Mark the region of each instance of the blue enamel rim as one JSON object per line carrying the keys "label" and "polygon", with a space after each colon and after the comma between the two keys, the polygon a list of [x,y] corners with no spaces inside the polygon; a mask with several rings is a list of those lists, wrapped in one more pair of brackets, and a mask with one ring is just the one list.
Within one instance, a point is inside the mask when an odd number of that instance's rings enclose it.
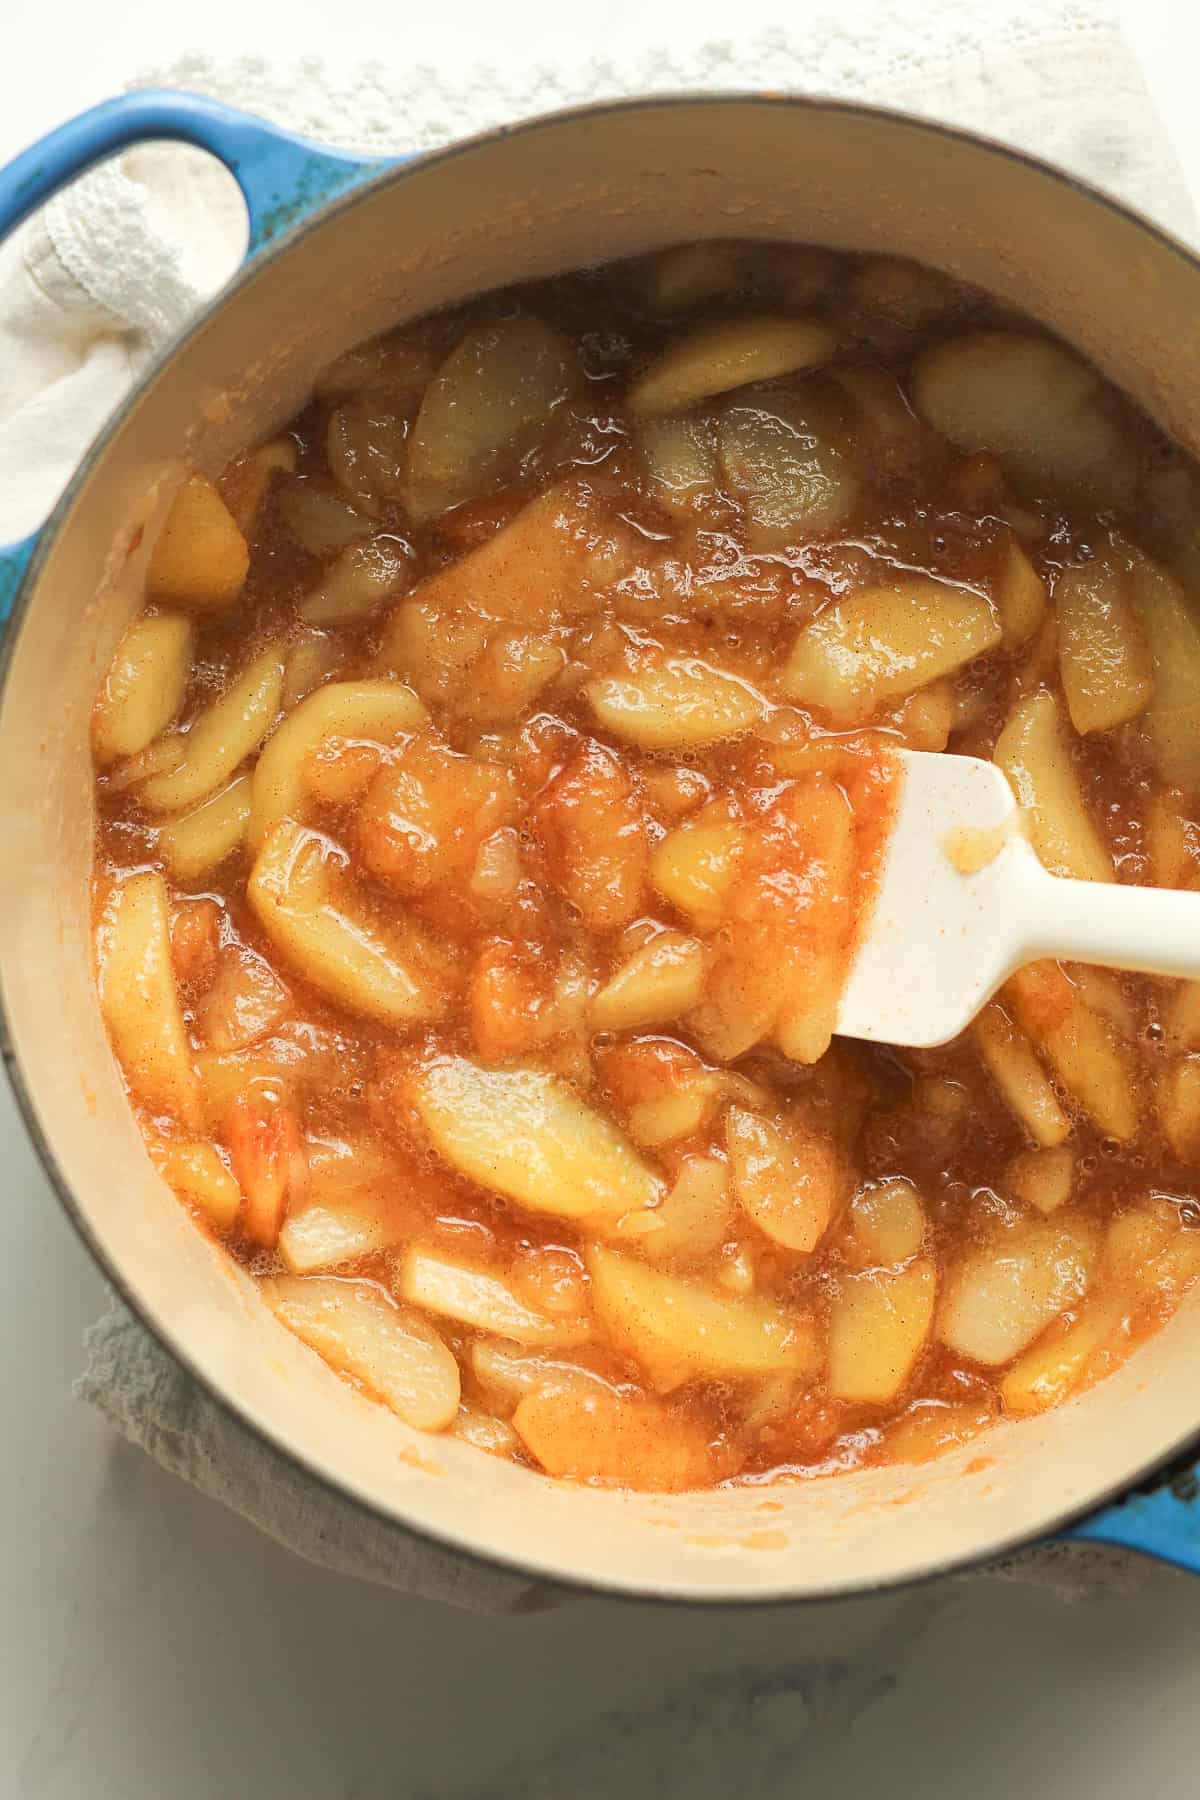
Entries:
{"label": "blue enamel rim", "polygon": [[[44,552],[96,462],[113,440],[144,389],[230,292],[248,281],[271,245],[317,228],[330,213],[356,203],[370,187],[455,158],[490,141],[537,130],[551,120],[587,119],[680,105],[748,103],[806,107],[855,118],[883,118],[932,135],[973,145],[1048,177],[1134,224],[1187,264],[1200,278],[1200,257],[1134,210],[1050,165],[983,136],[887,109],[816,97],[730,92],[652,96],[564,110],[483,134],[418,157],[363,159],[332,151],[198,95],[151,89],[105,102],[55,130],[0,171],[0,238],[91,166],[137,143],[158,140],[181,141],[216,154],[236,178],[248,208],[249,240],[243,269],[156,364],[96,438],[44,527],[0,552],[0,627],[19,624],[28,606]],[[360,1499],[239,1411],[172,1343],[170,1331],[133,1295],[94,1238],[41,1128],[20,1069],[0,995],[0,1052],[18,1105],[44,1169],[74,1227],[124,1303],[224,1412],[339,1499],[414,1537],[424,1538],[483,1567],[503,1567],[544,1587],[592,1591],[645,1604],[760,1606],[799,1603],[788,1591],[750,1596],[734,1591],[679,1595],[637,1591],[624,1584],[562,1575],[489,1553],[448,1534],[416,1527]],[[1196,1430],[1143,1470],[1081,1509],[1067,1509],[1050,1529],[1062,1538],[1121,1546],[1200,1574],[1200,1423]],[[810,1607],[873,1592],[904,1588],[989,1564],[1037,1542],[1023,1535],[913,1576],[803,1599]],[[7,679],[15,630],[6,630],[0,648],[0,683]]]}

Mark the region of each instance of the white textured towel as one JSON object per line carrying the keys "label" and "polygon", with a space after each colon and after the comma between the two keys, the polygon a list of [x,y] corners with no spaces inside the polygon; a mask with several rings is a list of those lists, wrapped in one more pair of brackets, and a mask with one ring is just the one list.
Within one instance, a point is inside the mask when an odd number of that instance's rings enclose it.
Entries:
{"label": "white textured towel", "polygon": [[[198,55],[140,74],[130,85],[173,85],[211,94],[332,144],[375,153],[430,146],[469,131],[562,104],[624,93],[765,86],[891,102],[957,124],[985,127],[1126,197],[1182,235],[1193,235],[1194,218],[1183,180],[1136,67],[1103,6],[1062,0],[1031,6],[984,0],[905,11],[879,0],[832,12],[802,2],[788,9],[789,28],[749,42],[681,42],[622,63],[595,60],[573,69],[485,70],[339,68],[327,52],[289,66],[256,60],[222,63]],[[140,371],[237,264],[246,232],[240,201],[226,173],[195,151],[155,145],[131,152],[62,195],[0,250],[0,543],[24,534],[43,518],[82,449]],[[159,1461],[313,1561],[419,1594],[485,1610],[522,1610],[544,1603],[549,1592],[415,1540],[326,1492],[261,1444],[205,1395],[118,1304],[89,1334],[80,1394]],[[1078,1592],[1091,1578],[1118,1579],[1119,1558],[1060,1546],[1006,1566],[1005,1573]]]}

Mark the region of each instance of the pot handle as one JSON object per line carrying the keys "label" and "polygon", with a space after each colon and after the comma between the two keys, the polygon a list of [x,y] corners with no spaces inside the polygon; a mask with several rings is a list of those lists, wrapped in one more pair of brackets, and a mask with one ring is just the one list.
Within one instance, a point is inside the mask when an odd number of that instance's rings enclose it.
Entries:
{"label": "pot handle", "polygon": [[1184,1460],[1144,1487],[1134,1490],[1061,1534],[1065,1540],[1088,1541],[1124,1547],[1200,1575],[1200,1463]]}
{"label": "pot handle", "polygon": [[[217,155],[237,181],[249,212],[248,258],[328,200],[401,159],[360,159],[328,149],[199,95],[165,90],[144,90],[101,103],[47,135],[0,170],[0,238],[90,167],[139,142],[170,140],[188,143]],[[37,545],[38,531],[17,543],[0,549],[0,625],[8,618]]]}

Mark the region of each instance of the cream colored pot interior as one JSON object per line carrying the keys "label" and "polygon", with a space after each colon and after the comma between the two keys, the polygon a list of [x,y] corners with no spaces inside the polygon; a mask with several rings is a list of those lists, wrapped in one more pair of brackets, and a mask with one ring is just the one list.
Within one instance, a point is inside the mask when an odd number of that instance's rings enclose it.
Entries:
{"label": "cream colored pot interior", "polygon": [[148,1321],[207,1382],[285,1450],[383,1512],[444,1539],[528,1569],[646,1593],[713,1598],[829,1594],[916,1575],[1033,1535],[1093,1502],[1181,1443],[1200,1426],[1200,1334],[1191,1308],[1101,1389],[1044,1418],[1005,1428],[932,1467],[862,1474],[803,1486],[662,1499],[563,1488],[451,1441],[423,1437],[349,1390],[267,1314],[250,1285],[198,1234],[150,1168],[125,1103],[94,1003],[87,920],[91,832],[87,719],[99,673],[138,598],[147,547],[131,550],[139,523],[152,529],[183,463],[217,468],[231,451],[289,415],[326,359],[370,331],[501,283],[699,236],[781,236],[909,254],[937,263],[1026,307],[1084,349],[1191,448],[1200,429],[1200,274],[1180,252],[1093,196],[997,150],[908,122],[820,104],[725,100],[655,103],[558,119],[448,154],[352,201],[244,281],[187,342],[112,434],[70,500],[20,626],[0,716],[5,852],[0,880],[0,978],[20,1070],[34,1117],[89,1238]]}

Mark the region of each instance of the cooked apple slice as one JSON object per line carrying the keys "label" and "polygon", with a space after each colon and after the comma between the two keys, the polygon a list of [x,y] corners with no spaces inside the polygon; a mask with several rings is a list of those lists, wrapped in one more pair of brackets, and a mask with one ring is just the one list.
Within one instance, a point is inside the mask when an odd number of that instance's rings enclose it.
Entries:
{"label": "cooked apple slice", "polygon": [[633,1257],[594,1244],[586,1251],[594,1305],[609,1333],[643,1366],[656,1389],[666,1393],[695,1376],[750,1377],[787,1370],[811,1374],[819,1363],[819,1344],[812,1320],[756,1296],[719,1294],[705,1284],[654,1268]]}
{"label": "cooked apple slice", "polygon": [[172,964],[168,900],[165,883],[158,873],[144,872],[128,878],[117,886],[102,933],[99,978],[100,1005],[112,1045],[135,1097],[153,1111],[165,1111],[194,1129],[200,1124],[200,1090],[192,1061]]}
{"label": "cooked apple slice", "polygon": [[1128,501],[1136,479],[1136,454],[1119,397],[1101,380],[1094,368],[1052,340],[1021,331],[980,330],[943,340],[919,358],[913,380],[914,399],[922,415],[945,437],[965,451],[988,450],[997,453],[1015,476],[1039,492],[1069,490],[1105,506]]}
{"label": "cooked apple slice", "polygon": [[634,674],[594,679],[585,691],[599,722],[618,739],[652,751],[697,749],[746,733],[763,717],[768,703],[746,682],[695,657],[669,658]]}
{"label": "cooked apple slice", "polygon": [[462,1057],[449,1057],[435,1061],[412,1078],[409,1094],[437,1151],[469,1178],[533,1210],[572,1219],[596,1216],[613,1219],[633,1210],[654,1205],[662,1193],[662,1182],[615,1127],[583,1102],[566,1082],[537,1070],[488,1070]]}
{"label": "cooked apple slice", "polygon": [[723,814],[719,806],[710,806],[693,819],[686,820],[667,834],[651,853],[649,867],[651,882],[658,892],[702,931],[710,931],[721,923],[724,907],[738,873],[745,840],[742,825]]}
{"label": "cooked apple slice", "polygon": [[247,883],[247,897],[269,939],[293,969],[327,997],[363,1016],[394,1026],[407,1026],[439,1016],[445,999],[435,977],[436,954],[414,922],[390,915],[386,924],[374,922],[340,881],[339,854],[325,837],[284,818],[265,841]]}
{"label": "cooked apple slice", "polygon": [[743,1209],[762,1231],[782,1247],[801,1254],[809,1254],[819,1245],[845,1188],[845,1176],[837,1151],[829,1137],[812,1129],[796,1115],[778,1123],[734,1105],[727,1113],[726,1134],[735,1194]]}
{"label": "cooked apple slice", "polygon": [[250,843],[259,847],[284,817],[303,818],[306,795],[303,770],[306,759],[331,739],[340,738],[389,744],[420,729],[429,716],[414,692],[400,683],[383,679],[358,682],[336,682],[320,687],[301,702],[272,735],[256,764],[253,780],[253,807],[249,829]]}
{"label": "cooked apple slice", "polygon": [[995,602],[1001,620],[1005,647],[1012,648],[1029,641],[1043,622],[1048,602],[1046,585],[1015,536],[1010,532],[1002,552],[994,589]]}
{"label": "cooked apple slice", "polygon": [[206,1141],[179,1142],[165,1139],[149,1144],[150,1154],[156,1168],[176,1194],[202,1211],[219,1230],[230,1230],[235,1222],[242,1204],[242,1193],[236,1180],[220,1157],[213,1143]]}
{"label": "cooked apple slice", "polygon": [[846,453],[853,434],[833,395],[808,387],[800,393],[771,391],[749,394],[725,408],[719,424],[719,454],[726,487],[742,503],[748,547],[758,553],[777,551],[844,524],[858,505],[862,483],[856,459]]}
{"label": "cooked apple slice", "polygon": [[592,1332],[588,1320],[549,1317],[526,1304],[502,1277],[428,1250],[412,1246],[399,1262],[395,1277],[401,1297],[414,1305],[492,1336],[531,1346],[564,1347],[584,1341]]}
{"label": "cooked apple slice", "polygon": [[159,848],[176,881],[193,883],[218,866],[239,847],[244,838],[251,811],[252,780],[249,774],[235,778],[229,785],[196,808],[167,821],[160,831]]}
{"label": "cooked apple slice", "polygon": [[166,613],[136,619],[125,632],[112,661],[93,715],[92,742],[96,760],[103,764],[140,753],[172,723],[182,706],[190,673],[193,631],[191,621],[177,614]]}
{"label": "cooked apple slice", "polygon": [[654,1229],[634,1234],[639,1254],[654,1262],[691,1262],[710,1256],[722,1245],[733,1221],[734,1209],[728,1165],[714,1156],[691,1155],[684,1158],[674,1181],[660,1205],[651,1212],[633,1214],[629,1224],[652,1224]]}
{"label": "cooked apple slice", "polygon": [[462,338],[426,389],[410,438],[406,489],[409,514],[420,522],[482,494],[509,473],[509,465],[549,433],[556,410],[566,401],[580,378],[572,347],[551,328],[533,315],[517,314],[494,323],[476,325]]}
{"label": "cooked apple slice", "polygon": [[1129,579],[1140,622],[1147,640],[1153,666],[1154,689],[1145,720],[1159,772],[1166,781],[1191,789],[1200,777],[1200,618],[1194,601],[1178,579],[1128,543],[1121,545],[1129,566]]}
{"label": "cooked apple slice", "polygon": [[388,1249],[398,1241],[401,1229],[392,1210],[386,1204],[364,1192],[340,1197],[335,1205],[320,1197],[289,1213],[278,1235],[278,1248],[289,1271],[303,1275],[333,1269],[360,1257]]}
{"label": "cooked apple slice", "polygon": [[845,1277],[831,1311],[829,1391],[834,1398],[850,1402],[882,1404],[894,1398],[907,1383],[928,1338],[932,1324],[936,1290],[936,1269],[929,1259],[919,1259],[899,1269],[878,1269]]}
{"label": "cooked apple slice", "polygon": [[1007,1172],[1007,1185],[1019,1200],[1044,1214],[1055,1212],[1068,1203],[1072,1194],[1074,1170],[1074,1152],[1068,1145],[1030,1150],[1020,1153],[1010,1162]]}
{"label": "cooked apple slice", "polygon": [[942,1340],[954,1353],[988,1367],[1006,1363],[1033,1343],[1063,1309],[1078,1302],[1087,1289],[1097,1249],[1090,1233],[1079,1223],[1033,1219],[995,1233],[987,1243],[966,1253],[948,1277],[940,1310],[939,1331]]}
{"label": "cooked apple slice", "polygon": [[1081,734],[1111,729],[1140,715],[1146,709],[1155,688],[1151,658],[1120,569],[1114,558],[1102,556],[1083,566],[1062,571],[1054,586],[1054,605],[1058,617],[1060,675],[1072,725]]}
{"label": "cooked apple slice", "polygon": [[994,648],[1001,640],[1001,625],[985,598],[965,588],[915,576],[878,584],[831,603],[799,634],[783,674],[782,687],[794,699],[817,707],[837,724],[857,724],[867,719],[887,701],[898,699],[952,672]]}
{"label": "cooked apple slice", "polygon": [[1067,730],[1053,694],[1043,690],[1016,702],[997,743],[992,759],[1004,770],[1028,819],[1031,840],[1040,860],[1052,874],[1096,881],[1113,880],[1112,859],[1100,833],[1089,816],[1071,754]]}
{"label": "cooked apple slice", "polygon": [[699,940],[674,931],[665,931],[641,946],[618,968],[591,1001],[592,1026],[600,1032],[633,1029],[674,1021],[698,1003],[701,995],[708,955]]}
{"label": "cooked apple slice", "polygon": [[1008,1369],[999,1387],[1005,1413],[1020,1418],[1033,1415],[1065,1400],[1084,1378],[1090,1362],[1114,1336],[1121,1321],[1121,1305],[1112,1301],[1094,1303],[1084,1310],[1077,1322],[1061,1335],[1050,1334],[1030,1348]]}
{"label": "cooked apple slice", "polygon": [[718,487],[715,423],[710,417],[674,417],[647,419],[638,431],[636,440],[654,497],[667,511],[681,518],[687,518],[699,496],[712,494]]}
{"label": "cooked apple slice", "polygon": [[559,482],[527,503],[509,524],[477,548],[424,580],[411,598],[397,607],[384,631],[380,655],[381,665],[408,680],[414,660],[414,627],[424,616],[443,637],[454,634],[458,616],[483,613],[531,628],[547,625],[559,618],[578,618],[598,611],[604,592],[630,567],[631,557],[622,554],[622,539],[601,528],[578,493],[566,482]]}
{"label": "cooked apple slice", "polygon": [[328,1277],[278,1276],[261,1281],[261,1292],[281,1322],[337,1370],[353,1377],[415,1429],[441,1431],[453,1421],[460,1401],[460,1379],[457,1361],[433,1328],[417,1315],[399,1307],[376,1285]]}
{"label": "cooked apple slice", "polygon": [[905,1178],[895,1178],[863,1187],[855,1195],[849,1210],[847,1257],[858,1270],[893,1267],[916,1255],[924,1242],[925,1216],[918,1190]]}
{"label": "cooked apple slice", "polygon": [[1071,1127],[1029,1038],[1008,1016],[998,1002],[992,1001],[980,1013],[971,1029],[986,1066],[1013,1112],[1040,1146],[1049,1148],[1059,1145],[1069,1134]]}
{"label": "cooked apple slice", "polygon": [[183,740],[184,759],[175,770],[150,777],[137,792],[140,803],[153,812],[174,813],[192,809],[230,783],[243,761],[257,749],[274,722],[280,703],[285,659],[279,646],[272,645],[255,657],[222,697],[212,703],[191,727]]}
{"label": "cooked apple slice", "polygon": [[709,396],[814,367],[829,360],[836,348],[836,335],[829,325],[815,319],[763,315],[742,317],[703,326],[674,342],[650,364],[630,389],[625,404],[631,416],[638,419],[685,411]]}
{"label": "cooked apple slice", "polygon": [[204,475],[194,474],[186,480],[174,498],[149,559],[146,578],[148,594],[157,599],[205,612],[225,612],[235,603],[243,587],[250,564],[247,541],[213,483]]}
{"label": "cooked apple slice", "polygon": [[664,1404],[651,1396],[618,1392],[594,1378],[536,1388],[519,1401],[512,1423],[525,1448],[550,1475],[563,1479],[635,1487],[642,1492],[680,1492],[712,1484],[714,1455],[700,1425],[673,1415]]}

